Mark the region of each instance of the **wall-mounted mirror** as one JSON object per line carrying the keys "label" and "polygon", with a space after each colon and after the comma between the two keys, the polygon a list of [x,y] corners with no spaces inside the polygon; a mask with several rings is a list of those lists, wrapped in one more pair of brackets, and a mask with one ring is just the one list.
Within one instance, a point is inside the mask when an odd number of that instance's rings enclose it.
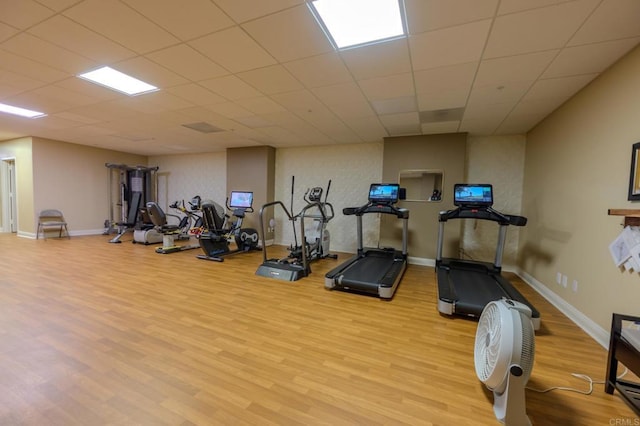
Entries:
{"label": "wall-mounted mirror", "polygon": [[400,170],[398,182],[401,188],[405,188],[406,194],[405,201],[439,202],[442,198],[442,192],[444,175],[443,170],[433,169],[420,169],[416,170]]}

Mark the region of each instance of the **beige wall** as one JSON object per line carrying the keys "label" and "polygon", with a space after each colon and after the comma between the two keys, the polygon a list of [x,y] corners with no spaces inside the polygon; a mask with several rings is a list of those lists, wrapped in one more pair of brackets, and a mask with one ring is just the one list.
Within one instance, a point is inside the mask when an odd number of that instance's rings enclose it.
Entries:
{"label": "beige wall", "polygon": [[[384,151],[383,180],[388,183],[398,182],[399,172],[403,170],[430,169],[439,169],[443,171],[443,192],[441,201],[400,201],[397,206],[409,209],[409,221],[408,252],[409,256],[425,259],[435,259],[438,236],[438,215],[440,211],[453,208],[453,184],[463,182],[466,152],[466,133],[385,138]],[[402,221],[391,215],[382,215],[380,232],[383,245],[401,249]],[[446,224],[444,251],[444,256],[456,256],[460,237],[460,221],[451,221]]]}
{"label": "beige wall", "polygon": [[18,235],[35,235],[34,210],[34,195],[33,184],[34,182],[32,153],[32,139],[29,137],[8,141],[0,142],[0,158],[15,158],[16,188],[17,216],[17,231]]}
{"label": "beige wall", "polygon": [[[467,161],[465,181],[469,183],[487,183],[492,184],[494,193],[494,209],[504,213],[514,215],[520,215],[522,210],[521,206],[523,185],[526,139],[525,135],[511,135],[507,136],[471,137],[467,139]],[[463,220],[463,240],[462,247],[466,255],[475,260],[493,262],[495,258],[499,227],[495,222]],[[517,262],[517,255],[519,236],[522,228],[511,226],[507,232],[507,238],[503,258],[503,266],[507,269],[514,270]]]}
{"label": "beige wall", "polygon": [[[38,212],[43,209],[54,208],[63,211],[72,234],[92,234],[104,229],[104,220],[109,218],[108,179],[109,173],[104,163],[113,163],[135,165],[146,165],[146,157],[114,151],[34,137],[32,147],[33,169],[33,190],[34,204],[29,216],[30,228],[23,228],[25,232],[34,235]],[[19,198],[19,207],[23,201]]]}
{"label": "beige wall", "polygon": [[[640,121],[637,116],[640,103],[640,47],[629,54],[531,131],[527,136],[523,204],[523,214],[529,218],[529,224],[521,233],[519,263],[523,270],[553,293],[604,329],[608,331],[612,312],[640,315],[640,274],[620,271],[612,262],[608,247],[621,230],[621,218],[607,215],[608,208],[640,208],[638,204],[627,201],[631,146],[640,140]],[[568,276],[567,289],[556,283],[557,271]],[[573,280],[578,280],[578,291],[573,293],[571,286]]]}
{"label": "beige wall", "polygon": [[[332,180],[328,201],[334,206],[335,217],[328,225],[331,237],[331,251],[356,252],[356,222],[355,217],[342,215],[342,208],[366,204],[370,184],[382,180],[382,143],[368,143],[294,148],[281,148],[276,150],[276,166],[275,199],[282,201],[289,209],[291,196],[291,177],[295,175],[294,213],[298,213],[305,205],[302,198],[307,188],[320,186],[326,189],[328,181]],[[293,243],[293,234],[291,225],[277,209],[275,213],[276,224],[275,243],[287,245]],[[376,215],[368,215],[363,222],[363,232],[366,245],[375,245],[378,240],[378,223]]]}
{"label": "beige wall", "polygon": [[[184,200],[187,204],[195,195],[200,195],[202,200],[212,200],[223,206],[227,195],[226,182],[226,152],[216,152],[214,153],[150,156],[148,160],[148,166],[158,166],[158,202],[162,209],[171,214],[179,214],[168,207],[172,202]],[[167,220],[171,223],[177,222],[176,218],[170,216]]]}
{"label": "beige wall", "polygon": [[[226,178],[228,195],[233,191],[252,191],[254,195],[253,203],[254,213],[247,214],[243,222],[243,228],[253,228],[260,232],[259,215],[261,206],[273,200],[274,195],[275,165],[275,148],[266,146],[250,147],[227,149],[227,174]],[[273,233],[268,231],[269,220],[273,217],[271,211],[265,211],[264,217],[266,240],[273,240]]]}

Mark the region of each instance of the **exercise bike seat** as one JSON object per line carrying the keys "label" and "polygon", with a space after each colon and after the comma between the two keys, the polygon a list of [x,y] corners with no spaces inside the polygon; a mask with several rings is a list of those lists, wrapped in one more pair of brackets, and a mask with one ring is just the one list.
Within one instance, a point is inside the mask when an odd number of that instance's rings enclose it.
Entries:
{"label": "exercise bike seat", "polygon": [[166,215],[164,212],[156,202],[148,202],[146,205],[148,214],[151,221],[158,231],[164,234],[169,234],[174,233],[179,231],[179,226],[177,225],[168,224],[167,221]]}

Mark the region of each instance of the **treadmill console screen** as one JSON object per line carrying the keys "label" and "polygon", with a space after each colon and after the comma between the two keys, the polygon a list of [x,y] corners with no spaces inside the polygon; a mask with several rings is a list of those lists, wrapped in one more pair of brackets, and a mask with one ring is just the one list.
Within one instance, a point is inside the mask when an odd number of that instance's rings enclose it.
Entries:
{"label": "treadmill console screen", "polygon": [[253,192],[232,191],[231,194],[229,207],[233,208],[251,208],[253,199]]}
{"label": "treadmill console screen", "polygon": [[399,184],[371,184],[369,192],[369,202],[374,203],[390,204],[394,204],[398,201],[399,193]]}
{"label": "treadmill console screen", "polygon": [[493,205],[493,200],[492,185],[488,184],[454,184],[454,206],[460,206],[483,207],[488,207]]}

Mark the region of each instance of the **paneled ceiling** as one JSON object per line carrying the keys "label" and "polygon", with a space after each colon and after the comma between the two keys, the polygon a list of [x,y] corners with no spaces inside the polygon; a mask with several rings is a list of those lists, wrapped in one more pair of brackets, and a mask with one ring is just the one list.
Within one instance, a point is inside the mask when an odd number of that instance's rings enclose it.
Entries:
{"label": "paneled ceiling", "polygon": [[[342,51],[334,50],[302,0],[1,0],[0,5],[0,102],[45,112],[49,115],[34,120],[0,114],[0,140],[34,136],[146,155],[210,152],[232,147],[263,145],[283,147],[381,141],[386,136],[467,132],[475,136],[525,133],[640,42],[640,0],[406,0],[408,38]],[[131,98],[79,79],[76,74],[107,65],[159,86],[159,91]]]}

